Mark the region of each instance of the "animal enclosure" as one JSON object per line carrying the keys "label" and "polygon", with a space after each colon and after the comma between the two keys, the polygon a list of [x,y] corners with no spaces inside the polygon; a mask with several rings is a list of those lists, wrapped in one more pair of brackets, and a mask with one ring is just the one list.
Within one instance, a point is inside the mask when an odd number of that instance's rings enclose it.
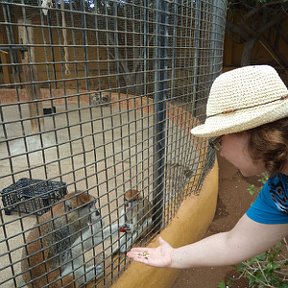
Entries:
{"label": "animal enclosure", "polygon": [[193,1],[131,0],[20,0],[2,1],[0,7],[0,114],[1,118],[0,137],[0,218],[0,287],[79,287],[85,284],[89,287],[110,287],[130,263],[124,254],[134,244],[145,245],[173,219],[183,199],[192,194],[198,195],[204,175],[214,163],[214,155],[205,141],[191,136],[190,129],[205,119],[205,107],[211,83],[221,71],[227,1],[197,0]]}

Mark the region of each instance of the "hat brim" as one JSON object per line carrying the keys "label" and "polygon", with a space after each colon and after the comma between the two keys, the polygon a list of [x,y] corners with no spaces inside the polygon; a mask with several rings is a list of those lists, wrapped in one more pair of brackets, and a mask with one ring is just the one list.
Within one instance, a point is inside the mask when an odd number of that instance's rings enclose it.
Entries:
{"label": "hat brim", "polygon": [[205,123],[196,127],[191,130],[191,133],[196,136],[209,138],[210,137],[216,137],[228,134],[240,132],[254,128],[262,125],[268,123],[284,118],[288,116],[288,100],[284,101],[278,101],[274,103],[267,105],[267,107],[263,106],[255,107],[237,111],[225,114],[221,114],[210,117],[206,119]]}

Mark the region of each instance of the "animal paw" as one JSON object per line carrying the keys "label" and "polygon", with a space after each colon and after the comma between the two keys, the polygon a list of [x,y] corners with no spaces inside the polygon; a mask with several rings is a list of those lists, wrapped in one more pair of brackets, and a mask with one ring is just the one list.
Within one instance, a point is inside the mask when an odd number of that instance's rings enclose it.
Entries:
{"label": "animal paw", "polygon": [[87,272],[86,275],[86,280],[89,281],[90,281],[96,278],[97,279],[98,279],[104,276],[104,270],[102,265],[97,265],[95,266],[91,266]]}
{"label": "animal paw", "polygon": [[126,253],[129,249],[127,246],[127,244],[126,246],[125,244],[121,246],[120,249],[121,254],[122,253]]}
{"label": "animal paw", "polygon": [[98,278],[105,276],[104,275],[104,269],[102,265],[96,265],[95,270],[97,279]]}
{"label": "animal paw", "polygon": [[124,242],[120,247],[120,249],[119,249],[121,253],[126,253],[132,246],[132,242],[131,237],[130,239],[126,239],[128,240]]}

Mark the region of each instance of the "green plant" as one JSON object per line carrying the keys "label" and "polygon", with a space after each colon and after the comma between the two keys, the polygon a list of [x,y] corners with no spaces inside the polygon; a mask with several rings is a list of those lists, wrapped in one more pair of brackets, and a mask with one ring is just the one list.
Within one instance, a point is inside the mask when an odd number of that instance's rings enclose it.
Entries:
{"label": "green plant", "polygon": [[245,277],[249,282],[249,287],[253,287],[262,288],[266,287],[281,288],[288,288],[288,260],[286,259],[285,252],[287,253],[288,247],[286,240],[275,245],[274,247],[263,253],[239,264],[236,269],[241,275],[238,277]]}
{"label": "green plant", "polygon": [[217,288],[228,288],[229,286],[228,287],[224,281],[221,281],[217,286]]}
{"label": "green plant", "polygon": [[[258,194],[259,190],[256,190],[256,186],[252,184],[248,186],[247,190],[249,193],[249,194],[253,196],[257,191]],[[267,173],[263,173],[259,179],[258,178],[258,182],[260,182],[263,186],[265,183],[268,179],[268,175]]]}
{"label": "green plant", "polygon": [[224,282],[226,281],[221,281],[217,286],[217,288],[230,288],[230,286],[232,283],[229,279],[228,281]]}

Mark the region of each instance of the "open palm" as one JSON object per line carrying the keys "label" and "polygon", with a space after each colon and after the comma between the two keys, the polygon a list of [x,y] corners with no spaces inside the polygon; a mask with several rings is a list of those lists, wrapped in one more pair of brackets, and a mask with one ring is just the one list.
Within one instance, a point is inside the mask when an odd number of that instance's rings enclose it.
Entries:
{"label": "open palm", "polygon": [[148,248],[136,247],[131,249],[127,254],[128,257],[138,262],[140,262],[151,266],[158,267],[170,267],[172,260],[171,256],[172,254],[173,248],[165,241],[160,237],[159,238],[159,243],[160,245],[156,248]]}

